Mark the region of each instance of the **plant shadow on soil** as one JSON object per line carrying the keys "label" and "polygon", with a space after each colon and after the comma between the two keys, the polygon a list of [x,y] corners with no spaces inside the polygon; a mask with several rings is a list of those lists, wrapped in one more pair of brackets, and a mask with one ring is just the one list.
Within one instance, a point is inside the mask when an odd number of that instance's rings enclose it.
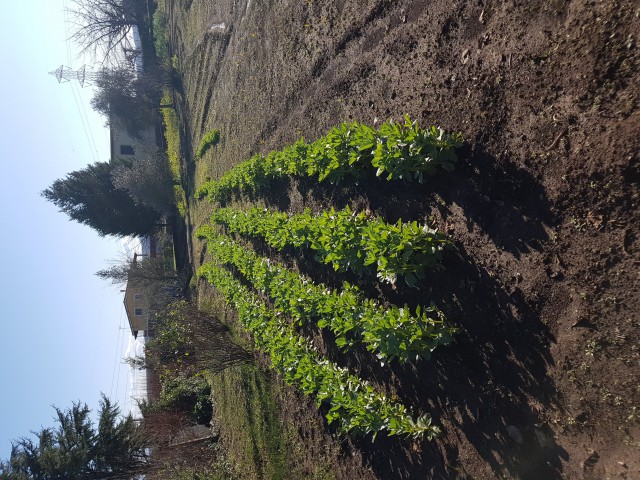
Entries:
{"label": "plant shadow on soil", "polygon": [[[431,413],[435,424],[443,426],[444,434],[437,442],[416,442],[380,435],[374,444],[367,437],[353,442],[381,478],[418,478],[427,472],[433,478],[449,478],[461,475],[457,459],[462,438],[481,455],[494,472],[506,472],[521,479],[561,478],[561,459],[566,459],[566,452],[553,443],[553,431],[540,420],[542,411],[556,401],[556,390],[545,369],[552,361],[549,349],[554,340],[534,304],[525,300],[516,278],[506,285],[459,244],[444,255],[442,270],[429,272],[416,289],[398,283],[397,288],[374,284],[372,276],[363,281],[350,274],[339,274],[315,261],[312,254],[288,249],[279,254],[253,239],[253,248],[260,253],[294,263],[299,271],[334,288],[339,288],[344,280],[360,285],[367,295],[383,301],[413,307],[434,302],[459,330],[452,344],[438,349],[429,361],[419,361],[413,365],[392,364],[382,369],[374,357],[362,349],[345,354],[336,348],[330,333],[309,327],[306,333],[320,341],[328,357],[386,388],[414,410]],[[252,201],[261,200],[271,207],[281,210],[321,209],[330,205],[339,208],[349,205],[356,211],[366,208],[390,221],[424,220],[429,213],[438,217],[439,221],[472,231],[477,226],[489,239],[490,248],[479,251],[486,260],[502,250],[516,257],[548,240],[544,226],[553,222],[548,200],[537,180],[505,158],[497,160],[479,148],[462,150],[458,168],[451,174],[441,173],[422,185],[390,182],[371,176],[336,187],[319,185],[312,179],[278,179],[248,198]],[[514,426],[523,438],[515,439],[508,433]]]}
{"label": "plant shadow on soil", "polygon": [[[316,331],[308,332],[317,339],[321,338],[328,357],[359,372],[363,377],[385,386],[402,401],[416,410],[430,412],[436,424],[443,427],[444,435],[434,443],[409,441],[380,435],[374,444],[367,438],[354,441],[381,478],[422,478],[427,471],[431,478],[450,478],[463,474],[456,467],[462,435],[495,472],[504,472],[522,479],[561,478],[561,459],[566,459],[566,452],[553,443],[553,431],[540,420],[544,409],[556,402],[556,389],[545,371],[551,362],[550,345],[555,339],[542,321],[536,303],[526,301],[515,276],[513,283],[505,284],[457,243],[454,249],[445,253],[443,270],[429,272],[417,289],[398,284],[396,289],[360,281],[350,274],[340,275],[314,261],[312,253],[296,254],[297,269],[316,280],[338,289],[343,280],[359,283],[367,295],[399,305],[415,306],[434,302],[459,330],[453,343],[434,352],[431,360],[404,366],[396,364],[381,368],[373,356],[362,350],[346,355],[337,350],[329,333]],[[491,247],[482,252],[487,259],[501,249],[516,257],[548,239],[544,226],[554,221],[540,183],[526,172],[507,160],[490,157],[481,149],[461,151],[465,160],[453,174],[441,174],[424,185],[391,185],[373,177],[341,187],[322,188],[307,179],[283,180],[257,195],[269,205],[280,210],[349,205],[356,209],[368,208],[390,221],[424,220],[432,205],[439,212],[440,222],[454,221],[470,230],[476,225],[489,239]],[[254,240],[254,248],[273,257],[275,253]],[[299,192],[288,196],[281,195],[288,187]],[[294,252],[285,250],[280,257],[287,260]],[[452,210],[453,204],[460,208],[463,218]]]}
{"label": "plant shadow on soil", "polygon": [[[399,365],[396,361],[382,368],[373,356],[360,348],[345,354],[338,350],[330,333],[307,326],[305,334],[315,339],[321,338],[321,348],[327,357],[394,393],[401,402],[417,411],[428,412],[433,416],[434,423],[443,427],[444,436],[435,443],[409,441],[379,434],[374,444],[367,438],[354,441],[381,478],[420,478],[428,471],[431,478],[451,478],[461,473],[456,470],[459,439],[455,435],[463,436],[491,466],[493,472],[507,471],[517,478],[546,479],[561,478],[560,459],[566,456],[564,451],[553,445],[553,432],[541,424],[539,413],[555,401],[555,387],[546,374],[546,366],[552,362],[548,349],[553,339],[546,326],[540,321],[535,306],[526,303],[517,288],[506,288],[482,267],[477,266],[460,245],[445,257],[446,271],[433,272],[415,289],[399,286],[396,291],[383,287],[384,295],[377,295],[381,300],[412,307],[434,301],[459,330],[452,344],[436,350],[429,361],[421,360],[412,365]],[[335,287],[348,276],[338,277],[328,269],[313,267],[311,257],[296,262],[300,271]],[[507,428],[514,425],[524,437],[522,445],[510,437]],[[549,443],[542,448],[537,435],[542,435]]]}

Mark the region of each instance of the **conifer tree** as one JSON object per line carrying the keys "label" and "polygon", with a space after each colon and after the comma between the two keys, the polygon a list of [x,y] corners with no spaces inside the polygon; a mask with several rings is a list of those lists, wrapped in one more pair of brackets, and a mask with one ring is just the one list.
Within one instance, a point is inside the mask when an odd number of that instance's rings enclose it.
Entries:
{"label": "conifer tree", "polygon": [[130,235],[137,236],[143,236],[151,233],[157,229],[161,214],[148,206],[136,204],[127,191],[115,187],[113,183],[112,174],[115,168],[122,165],[129,165],[127,160],[121,159],[115,159],[108,162],[98,162],[89,165],[83,169],[71,172],[64,178],[55,180],[51,186],[42,192],[43,196],[57,206],[73,220],[88,225],[97,231],[101,236],[110,235],[121,237]]}
{"label": "conifer tree", "polygon": [[93,480],[126,479],[133,478],[145,472],[148,464],[142,442],[136,423],[131,417],[121,418],[119,408],[103,395],[100,405],[98,426],[97,431],[90,418],[90,411],[86,404],[74,403],[71,408],[64,410],[56,408],[56,427],[43,429],[36,433],[36,439],[22,438],[13,443],[11,455],[8,461],[0,463],[0,480]]}

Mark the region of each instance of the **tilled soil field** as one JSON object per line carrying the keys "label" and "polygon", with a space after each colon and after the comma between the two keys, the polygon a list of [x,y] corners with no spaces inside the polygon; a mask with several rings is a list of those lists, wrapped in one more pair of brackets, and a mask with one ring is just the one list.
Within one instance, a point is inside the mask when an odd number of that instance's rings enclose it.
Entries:
{"label": "tilled soil field", "polygon": [[[640,142],[638,33],[640,29],[640,1],[534,0],[528,2],[372,0],[341,1],[175,0],[168,3],[172,47],[183,78],[183,92],[176,97],[189,152],[212,127],[220,130],[222,140],[211,156],[191,167],[191,193],[207,177],[215,178],[253,154],[280,148],[302,137],[313,141],[339,122],[352,119],[371,125],[407,114],[424,126],[435,123],[466,138],[455,172],[436,175],[423,184],[371,180],[370,184],[318,189],[306,182],[291,181],[266,200],[290,211],[347,204],[391,219],[431,221],[452,237],[457,248],[445,258],[445,270],[431,274],[418,288],[376,289],[382,300],[414,304],[433,300],[460,330],[454,343],[412,367],[380,368],[368,360],[344,359],[346,363],[418,411],[430,411],[444,434],[433,443],[392,438],[338,440],[326,424],[322,439],[305,431],[306,417],[321,418],[313,406],[291,394],[281,397],[283,413],[299,424],[300,437],[310,442],[310,456],[322,441],[341,445],[334,470],[335,478],[627,478],[640,478],[640,325],[638,298],[640,255],[639,222]],[[190,199],[190,229],[204,223],[213,205]],[[192,240],[194,267],[204,258],[203,246]],[[319,279],[331,282],[328,273],[318,270]]]}

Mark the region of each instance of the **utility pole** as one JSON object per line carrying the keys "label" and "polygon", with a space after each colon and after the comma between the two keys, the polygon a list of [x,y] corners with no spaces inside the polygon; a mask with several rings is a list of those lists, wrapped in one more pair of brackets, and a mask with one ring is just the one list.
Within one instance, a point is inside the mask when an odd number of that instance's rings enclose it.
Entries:
{"label": "utility pole", "polygon": [[87,72],[85,65],[76,70],[64,65],[62,65],[55,70],[48,73],[55,76],[59,83],[69,82],[70,80],[77,80],[82,88],[85,84],[90,85],[95,78],[95,73]]}

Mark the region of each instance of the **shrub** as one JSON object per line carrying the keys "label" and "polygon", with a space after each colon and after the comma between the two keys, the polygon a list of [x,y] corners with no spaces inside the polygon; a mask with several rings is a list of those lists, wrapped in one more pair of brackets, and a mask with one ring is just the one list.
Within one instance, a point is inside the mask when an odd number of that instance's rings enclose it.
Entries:
{"label": "shrub", "polygon": [[205,425],[210,423],[212,416],[213,406],[211,400],[211,390],[210,386],[204,378],[200,376],[178,376],[163,381],[159,402],[160,409],[174,409],[185,413],[194,421],[199,424]]}
{"label": "shrub", "polygon": [[202,139],[195,156],[196,159],[202,158],[203,155],[212,147],[216,146],[219,142],[220,138],[220,134],[219,130],[214,129],[206,133]]}
{"label": "shrub", "polygon": [[165,61],[168,59],[168,47],[166,37],[166,31],[167,21],[165,13],[161,9],[157,9],[153,16],[153,27],[154,45],[157,57]]}

